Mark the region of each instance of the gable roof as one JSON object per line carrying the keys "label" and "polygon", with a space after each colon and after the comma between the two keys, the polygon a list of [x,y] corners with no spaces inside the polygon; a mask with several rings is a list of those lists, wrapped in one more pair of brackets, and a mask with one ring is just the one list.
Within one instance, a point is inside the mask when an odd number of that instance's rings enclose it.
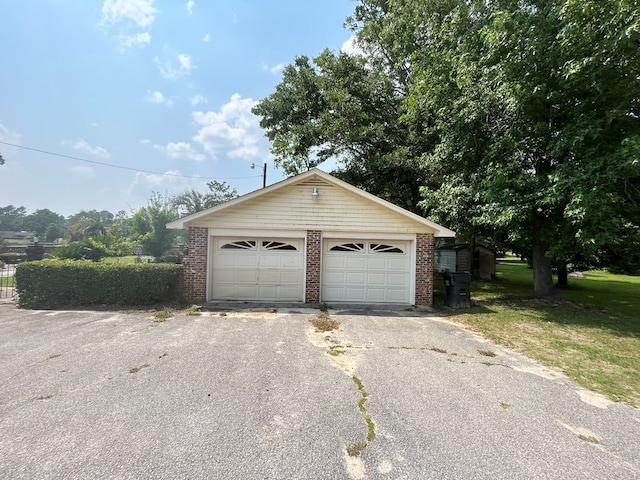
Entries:
{"label": "gable roof", "polygon": [[[275,198],[293,188],[304,185],[327,185],[345,191],[351,198],[360,202],[367,202],[378,211],[389,215],[396,216],[417,226],[421,226],[438,237],[455,237],[455,232],[360,189],[318,169],[312,169],[301,174],[286,179],[262,189],[257,190],[202,211],[184,217],[167,224],[167,228],[176,229],[186,229],[190,226],[204,226],[217,218],[245,209],[255,208],[262,203]],[[261,226],[254,224],[255,229]],[[311,229],[314,225],[306,225]]]}

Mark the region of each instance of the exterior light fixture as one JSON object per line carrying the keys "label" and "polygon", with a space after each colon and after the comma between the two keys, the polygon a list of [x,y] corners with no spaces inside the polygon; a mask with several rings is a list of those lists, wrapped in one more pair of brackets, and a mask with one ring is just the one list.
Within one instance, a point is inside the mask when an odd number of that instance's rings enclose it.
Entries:
{"label": "exterior light fixture", "polygon": [[[267,187],[266,186],[267,170],[267,163],[265,162],[263,166],[263,172],[262,176],[263,180],[263,188]],[[250,167],[251,169],[255,169],[256,168],[256,164],[254,163],[252,163]]]}
{"label": "exterior light fixture", "polygon": [[317,187],[313,187],[312,194],[312,199],[315,200],[319,197],[319,192]]}

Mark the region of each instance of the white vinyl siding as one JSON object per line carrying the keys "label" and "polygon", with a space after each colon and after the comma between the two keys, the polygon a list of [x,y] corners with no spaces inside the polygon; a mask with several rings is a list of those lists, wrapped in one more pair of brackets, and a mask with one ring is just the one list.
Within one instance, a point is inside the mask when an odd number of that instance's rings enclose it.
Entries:
{"label": "white vinyl siding", "polygon": [[[352,232],[368,231],[373,233],[408,234],[425,231],[425,225],[395,212],[347,190],[320,180],[310,180],[245,201],[240,208],[223,209],[209,216],[203,216],[191,225],[209,227],[215,229],[232,229],[247,230],[267,226],[274,230],[290,230],[301,231],[312,230]],[[314,200],[311,194],[314,187],[318,188],[318,197]]]}
{"label": "white vinyl siding", "polygon": [[212,258],[212,300],[280,301],[304,301],[304,243],[302,239],[283,238],[227,237],[215,237]]}
{"label": "white vinyl siding", "polygon": [[323,242],[322,266],[322,282],[321,293],[322,301],[329,302],[374,303],[391,303],[406,304],[411,303],[411,284],[412,258],[409,241],[396,241],[353,239],[328,239]]}

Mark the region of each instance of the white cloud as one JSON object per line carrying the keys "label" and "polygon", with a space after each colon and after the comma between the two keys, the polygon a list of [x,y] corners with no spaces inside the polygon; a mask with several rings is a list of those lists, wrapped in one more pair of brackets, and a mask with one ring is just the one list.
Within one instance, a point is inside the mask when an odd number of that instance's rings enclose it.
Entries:
{"label": "white cloud", "polygon": [[138,26],[143,28],[148,27],[154,22],[157,9],[153,6],[154,0],[105,0],[102,9],[102,24],[108,25],[112,25],[120,21],[128,21],[134,23]]}
{"label": "white cloud", "polygon": [[361,49],[357,43],[357,40],[355,36],[352,36],[342,44],[340,51],[349,55],[364,55],[364,51]]}
{"label": "white cloud", "polygon": [[211,39],[211,35],[208,33],[206,33],[202,39],[203,42],[209,42]]}
{"label": "white cloud", "polygon": [[154,148],[162,151],[171,158],[180,159],[186,159],[198,161],[202,161],[206,159],[206,156],[196,151],[189,143],[183,142],[169,142],[166,146],[154,145]]}
{"label": "white cloud", "polygon": [[284,71],[284,63],[279,63],[279,64],[272,67],[268,70],[272,73],[280,73],[283,69]]}
{"label": "white cloud", "polygon": [[192,11],[195,4],[195,1],[193,0],[189,0],[186,5],[190,15],[192,14]]}
{"label": "white cloud", "polygon": [[0,124],[0,139],[1,141],[18,145],[20,144],[20,135],[12,132],[1,123]]}
{"label": "white cloud", "polygon": [[187,55],[183,54],[178,54],[178,59],[180,64],[180,68],[183,70],[189,71],[191,68],[191,57]]}
{"label": "white cloud", "polygon": [[147,196],[150,189],[158,191],[160,190],[169,194],[176,194],[195,187],[201,188],[203,182],[197,179],[187,178],[182,177],[179,170],[167,171],[163,174],[157,174],[137,172],[133,181],[126,193],[131,195],[134,190],[144,192]]}
{"label": "white cloud", "polygon": [[200,104],[207,103],[207,99],[203,96],[199,94],[197,94],[190,98],[190,100],[191,104],[195,106]]}
{"label": "white cloud", "polygon": [[120,35],[120,48],[122,49],[131,48],[136,46],[141,47],[146,44],[150,44],[151,37],[148,32],[142,32],[134,35],[124,36]]}
{"label": "white cloud", "polygon": [[201,127],[193,138],[202,145],[206,152],[215,158],[220,155],[232,158],[248,159],[265,158],[268,154],[268,144],[259,125],[259,118],[250,112],[257,102],[250,98],[243,99],[239,94],[234,94],[228,103],[224,104],[219,112],[193,112],[192,116],[195,122]]}
{"label": "white cloud", "polygon": [[105,148],[98,146],[93,147],[87,142],[83,138],[78,138],[75,143],[70,146],[75,150],[80,151],[80,152],[98,156],[107,159],[111,156]]}
{"label": "white cloud", "polygon": [[188,55],[184,54],[177,54],[178,65],[174,67],[174,62],[171,60],[167,60],[162,63],[158,57],[154,57],[154,62],[162,77],[167,80],[175,80],[185,75],[189,75],[194,66],[192,62],[192,58]]}
{"label": "white cloud", "polygon": [[145,98],[148,102],[156,104],[164,104],[168,106],[172,106],[173,102],[165,98],[162,92],[158,91],[150,92],[149,90]]}
{"label": "white cloud", "polygon": [[143,139],[139,142],[146,145],[153,143],[150,141],[152,140],[147,139]]}

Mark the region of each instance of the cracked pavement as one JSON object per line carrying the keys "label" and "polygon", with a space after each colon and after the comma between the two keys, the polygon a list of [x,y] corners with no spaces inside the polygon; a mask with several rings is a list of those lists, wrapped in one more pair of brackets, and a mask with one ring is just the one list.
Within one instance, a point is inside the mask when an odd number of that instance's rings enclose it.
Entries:
{"label": "cracked pavement", "polygon": [[[493,479],[640,478],[640,410],[609,401],[580,387],[559,373],[493,344],[428,312],[344,308],[328,312],[340,325],[339,331],[316,333],[309,323],[320,311],[301,307],[274,311],[255,309],[198,316],[178,315],[158,324],[149,312],[21,311],[6,303],[0,305],[0,471],[4,478],[171,479]],[[347,448],[366,441],[359,455],[348,455]],[[367,415],[376,435],[368,442]]]}

